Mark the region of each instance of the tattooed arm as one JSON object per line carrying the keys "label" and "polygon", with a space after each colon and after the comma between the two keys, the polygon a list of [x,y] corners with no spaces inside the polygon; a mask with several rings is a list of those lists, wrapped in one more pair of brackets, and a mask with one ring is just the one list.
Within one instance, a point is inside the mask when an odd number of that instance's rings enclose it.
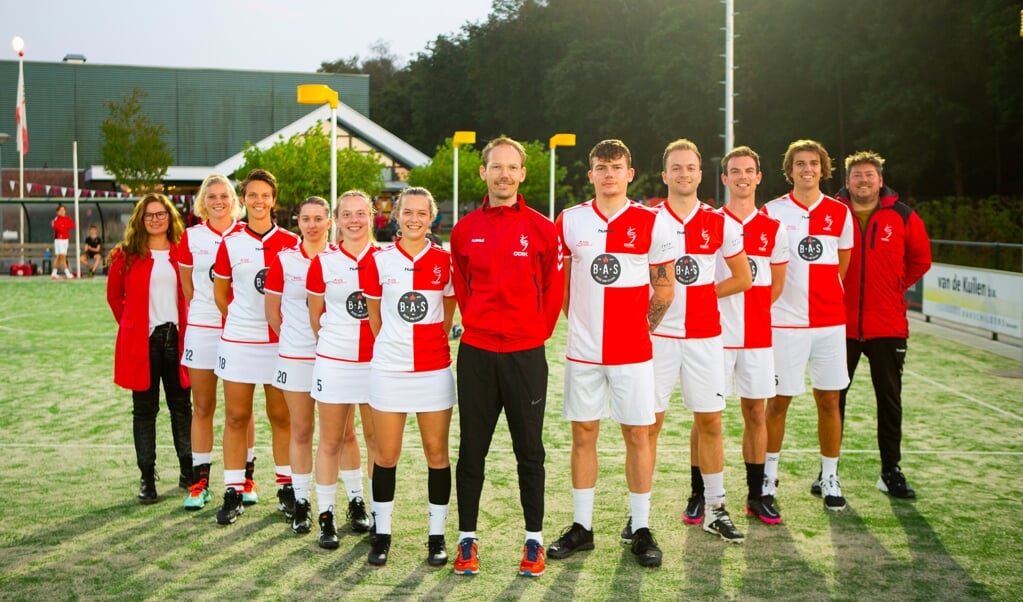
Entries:
{"label": "tattooed arm", "polygon": [[648,311],[648,319],[650,326],[650,332],[656,330],[674,297],[674,280],[671,274],[672,263],[669,262],[650,266],[650,277],[653,293],[650,299]]}

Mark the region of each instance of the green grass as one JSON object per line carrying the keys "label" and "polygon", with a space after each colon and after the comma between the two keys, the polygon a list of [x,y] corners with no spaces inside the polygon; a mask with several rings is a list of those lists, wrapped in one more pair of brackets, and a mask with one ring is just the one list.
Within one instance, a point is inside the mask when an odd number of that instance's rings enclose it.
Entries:
{"label": "green grass", "polygon": [[[850,396],[841,474],[850,511],[828,514],[807,489],[818,468],[815,414],[810,396],[797,397],[790,411],[779,497],[786,522],[777,528],[749,522],[740,512],[745,490],[741,451],[741,417],[734,402],[725,414],[726,482],[735,523],[748,535],[744,546],[727,545],[678,519],[688,493],[690,416],[674,402],[661,439],[651,519],[665,556],[661,569],[641,569],[617,539],[627,513],[623,447],[617,425],[605,422],[599,443],[601,467],[595,510],[596,550],[561,561],[549,561],[547,574],[536,580],[516,576],[523,530],[511,444],[502,422],[490,455],[480,523],[482,573],[468,578],[426,567],[426,471],[414,422],[410,421],[399,476],[391,559],[383,569],[367,566],[368,541],[344,530],[339,551],[321,551],[313,535],[294,536],[275,507],[267,420],[260,415],[257,438],[263,500],[230,527],[218,527],[213,519],[220,500],[193,514],[182,511],[166,409],[159,415],[161,503],[148,507],[136,504],[137,478],[131,436],[130,393],[111,384],[115,324],[104,302],[104,279],[69,282],[0,278],[0,347],[4,368],[0,377],[0,505],[4,510],[0,541],[0,600],[151,599],[328,599],[617,600],[621,599],[858,600],[1019,600],[1023,594],[1023,530],[1018,519],[1023,510],[1020,381],[991,377],[988,370],[1017,368],[1019,363],[921,333],[912,337],[905,376],[904,469],[919,495],[917,502],[890,500],[874,488],[878,471],[872,394],[864,365]],[[548,544],[573,520],[569,473],[570,429],[560,418],[564,325],[548,348],[552,368],[545,438],[548,452],[545,538]],[[458,534],[454,494],[446,533],[451,544]],[[214,491],[221,486],[220,448],[214,450]],[[457,415],[452,428],[452,463],[458,455]]]}

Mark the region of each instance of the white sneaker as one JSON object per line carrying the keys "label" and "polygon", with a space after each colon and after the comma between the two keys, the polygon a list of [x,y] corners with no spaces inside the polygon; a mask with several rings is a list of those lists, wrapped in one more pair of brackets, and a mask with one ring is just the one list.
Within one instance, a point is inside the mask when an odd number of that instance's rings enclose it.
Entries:
{"label": "white sneaker", "polygon": [[837,475],[830,475],[821,479],[821,487],[824,506],[825,510],[836,512],[845,510],[847,506],[846,500],[842,495],[840,482]]}

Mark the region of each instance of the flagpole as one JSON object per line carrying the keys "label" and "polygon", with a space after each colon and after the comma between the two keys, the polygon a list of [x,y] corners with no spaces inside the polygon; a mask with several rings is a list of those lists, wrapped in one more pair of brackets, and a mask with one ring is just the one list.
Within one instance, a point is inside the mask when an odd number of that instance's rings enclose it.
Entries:
{"label": "flagpole", "polygon": [[27,125],[25,111],[24,85],[23,70],[24,40],[19,36],[15,36],[12,40],[12,49],[18,53],[19,61],[18,102],[16,109],[16,115],[18,123],[17,132],[17,146],[19,157],[19,194],[21,210],[19,212],[19,223],[20,263],[25,264],[24,253],[25,208],[24,197],[24,156],[27,151]]}
{"label": "flagpole", "polygon": [[75,187],[74,209],[75,213],[75,254],[77,269],[77,278],[81,280],[81,263],[80,238],[81,230],[79,210],[78,166],[78,155],[77,140],[73,140],[73,168]]}

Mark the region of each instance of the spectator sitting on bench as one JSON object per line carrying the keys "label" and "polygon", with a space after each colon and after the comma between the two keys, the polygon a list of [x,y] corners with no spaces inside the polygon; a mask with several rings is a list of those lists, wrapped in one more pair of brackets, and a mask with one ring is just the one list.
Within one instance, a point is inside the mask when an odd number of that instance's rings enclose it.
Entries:
{"label": "spectator sitting on bench", "polygon": [[102,242],[98,235],[98,231],[96,225],[91,225],[88,230],[88,235],[84,241],[85,249],[84,253],[80,256],[80,263],[88,269],[90,278],[94,276],[95,272],[99,270],[102,263]]}

